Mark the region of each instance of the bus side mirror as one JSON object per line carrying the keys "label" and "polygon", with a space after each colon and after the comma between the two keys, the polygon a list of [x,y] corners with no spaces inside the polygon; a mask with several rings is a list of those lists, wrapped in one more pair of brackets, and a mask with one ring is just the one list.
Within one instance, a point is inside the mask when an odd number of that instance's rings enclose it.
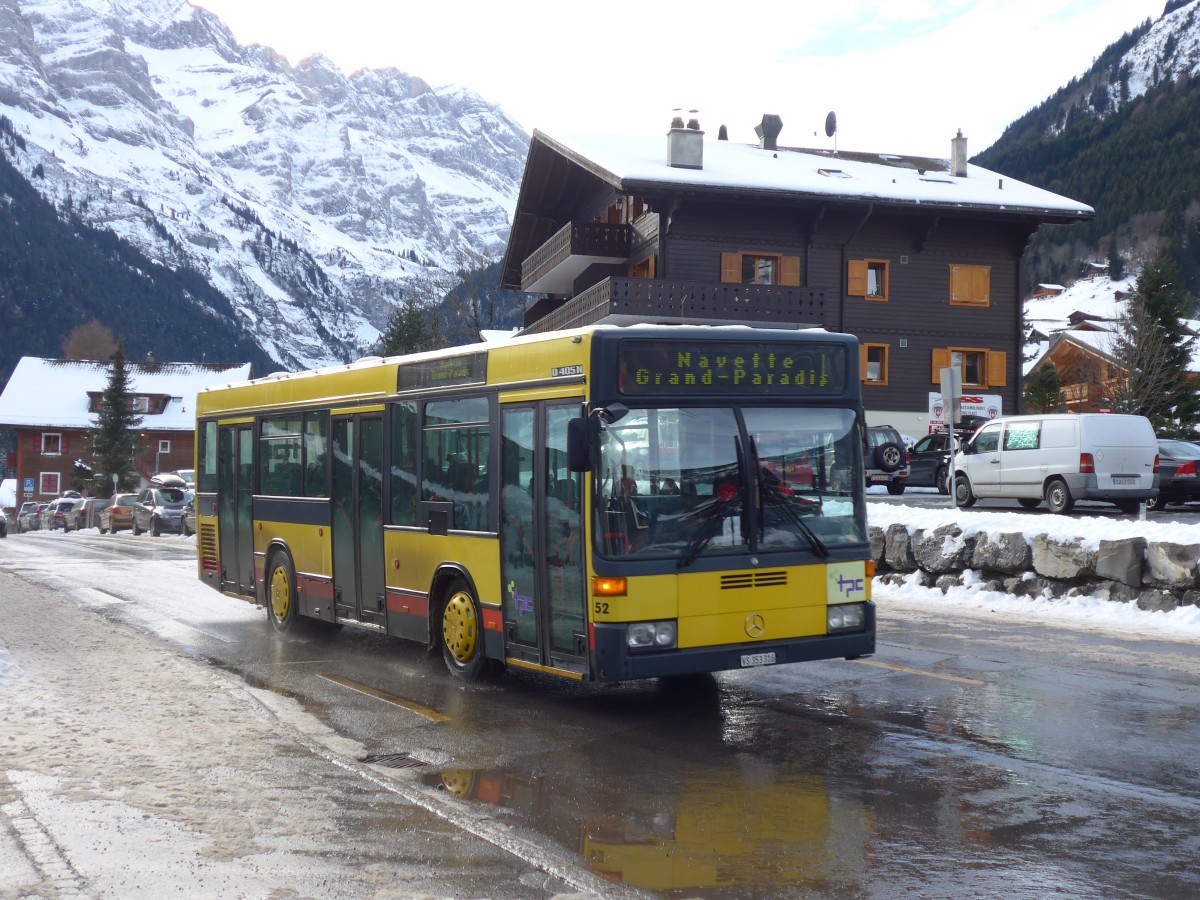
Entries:
{"label": "bus side mirror", "polygon": [[567,469],[572,472],[586,472],[591,470],[591,465],[589,449],[590,443],[589,420],[582,417],[570,419],[567,424]]}

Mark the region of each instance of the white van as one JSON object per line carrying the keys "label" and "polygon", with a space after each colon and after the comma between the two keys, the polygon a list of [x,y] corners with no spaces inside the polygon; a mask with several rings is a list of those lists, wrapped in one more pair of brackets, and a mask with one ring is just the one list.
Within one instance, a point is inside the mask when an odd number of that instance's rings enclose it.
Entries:
{"label": "white van", "polygon": [[1045,414],[996,418],[980,428],[955,456],[955,485],[957,506],[970,507],[980,498],[1016,498],[1024,508],[1036,508],[1044,499],[1053,513],[1068,513],[1078,499],[1111,502],[1126,512],[1136,512],[1140,503],[1158,494],[1158,447],[1152,426],[1144,416],[1109,414]]}

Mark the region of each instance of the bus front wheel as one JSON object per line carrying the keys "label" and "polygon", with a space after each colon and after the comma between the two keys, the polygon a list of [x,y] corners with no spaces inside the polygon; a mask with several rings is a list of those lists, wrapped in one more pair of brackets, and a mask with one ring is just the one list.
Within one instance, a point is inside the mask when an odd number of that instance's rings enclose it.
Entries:
{"label": "bus front wheel", "polygon": [[295,585],[295,578],[290,561],[285,553],[278,552],[272,556],[267,578],[267,615],[273,630],[282,634],[294,629],[299,618]]}
{"label": "bus front wheel", "polygon": [[457,578],[450,585],[441,608],[441,639],[443,658],[448,669],[456,677],[471,682],[483,680],[493,676],[497,671],[496,663],[485,656],[482,620],[478,602],[464,579]]}

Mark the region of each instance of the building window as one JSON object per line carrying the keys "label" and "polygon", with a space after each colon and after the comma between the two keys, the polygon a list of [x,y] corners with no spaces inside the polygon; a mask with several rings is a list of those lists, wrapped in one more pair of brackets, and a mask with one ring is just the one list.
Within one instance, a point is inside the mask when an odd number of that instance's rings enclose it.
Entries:
{"label": "building window", "polygon": [[863,344],[860,348],[860,378],[864,383],[878,385],[886,385],[888,381],[888,360],[889,344]]}
{"label": "building window", "polygon": [[132,412],[139,413],[149,413],[149,397],[144,395],[136,395],[129,398],[129,407]]}
{"label": "building window", "polygon": [[721,252],[721,282],[729,283],[762,284],[788,286],[800,286],[800,257],[748,251]]}
{"label": "building window", "polygon": [[931,383],[940,383],[940,372],[942,368],[954,367],[960,370],[963,387],[979,388],[996,387],[1004,387],[1007,383],[1007,356],[1006,352],[977,348],[939,348],[932,351],[932,364]]}
{"label": "building window", "polygon": [[741,278],[741,283],[766,284],[776,284],[779,263],[778,256],[760,256],[748,254],[743,254],[741,260],[742,265]]}
{"label": "building window", "polygon": [[985,307],[990,305],[990,266],[968,265],[949,265],[949,305],[968,306],[980,306]]}
{"label": "building window", "polygon": [[161,454],[165,454],[170,453],[171,448],[171,444],[170,440],[159,440],[158,445],[158,452]]}
{"label": "building window", "polygon": [[60,492],[61,473],[55,472],[44,472],[39,474],[39,494],[50,496],[58,496]]}
{"label": "building window", "polygon": [[61,433],[42,433],[41,438],[41,454],[44,456],[60,456],[64,451],[62,437]]}
{"label": "building window", "polygon": [[847,294],[851,296],[859,296],[872,301],[887,302],[889,294],[889,264],[887,260],[872,259],[848,260],[847,279]]}

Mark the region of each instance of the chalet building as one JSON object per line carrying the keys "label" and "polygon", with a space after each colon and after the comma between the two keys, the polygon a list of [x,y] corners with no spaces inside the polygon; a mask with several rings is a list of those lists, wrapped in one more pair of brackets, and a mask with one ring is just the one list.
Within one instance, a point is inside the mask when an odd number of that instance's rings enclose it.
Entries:
{"label": "chalet building", "polygon": [[503,287],[535,295],[525,314],[526,331],[549,331],[598,322],[733,322],[850,332],[862,341],[860,373],[869,420],[919,436],[928,428],[929,393],[939,389],[941,368],[959,366],[965,390],[999,396],[1005,414],[1020,411],[1022,329],[1019,266],[1025,246],[1040,224],[1085,221],[1095,216],[1092,207],[967,163],[966,138],[952,139],[950,160],[874,153],[789,148],[779,145],[780,118],[764,115],[756,146],[706,138],[698,123],[676,120],[666,135],[559,138],[534,131],[501,275]]}
{"label": "chalet building", "polygon": [[1045,297],[1051,297],[1061,295],[1065,289],[1062,285],[1042,283],[1039,283],[1030,294],[1030,299],[1039,299]]}
{"label": "chalet building", "polygon": [[[1120,324],[1087,314],[1079,321],[1072,320],[1072,327],[1059,332],[1025,368],[1026,375],[1030,375],[1048,364],[1055,369],[1062,387],[1067,413],[1111,412],[1114,400],[1127,377],[1127,371],[1114,354],[1117,338],[1114,332]],[[1185,376],[1200,386],[1200,355],[1194,355]]]}
{"label": "chalet building", "polygon": [[[16,472],[17,506],[28,500],[47,501],[71,488],[75,460],[93,466],[89,433],[96,422],[101,398],[110,378],[111,364],[102,362],[22,357],[0,396],[0,426],[17,430]],[[251,364],[127,363],[133,411],[142,416],[139,445],[134,461],[135,470],[146,480],[156,472],[194,467],[195,402],[197,393],[204,388],[249,379]]]}
{"label": "chalet building", "polygon": [[1080,327],[1074,327],[1058,333],[1039,356],[1033,360],[1027,368],[1027,374],[1032,374],[1048,363],[1057,371],[1062,388],[1067,412],[1077,413],[1111,411],[1114,395],[1124,375],[1124,370],[1115,359],[1113,353],[1114,336],[1112,332],[1085,321]]}

